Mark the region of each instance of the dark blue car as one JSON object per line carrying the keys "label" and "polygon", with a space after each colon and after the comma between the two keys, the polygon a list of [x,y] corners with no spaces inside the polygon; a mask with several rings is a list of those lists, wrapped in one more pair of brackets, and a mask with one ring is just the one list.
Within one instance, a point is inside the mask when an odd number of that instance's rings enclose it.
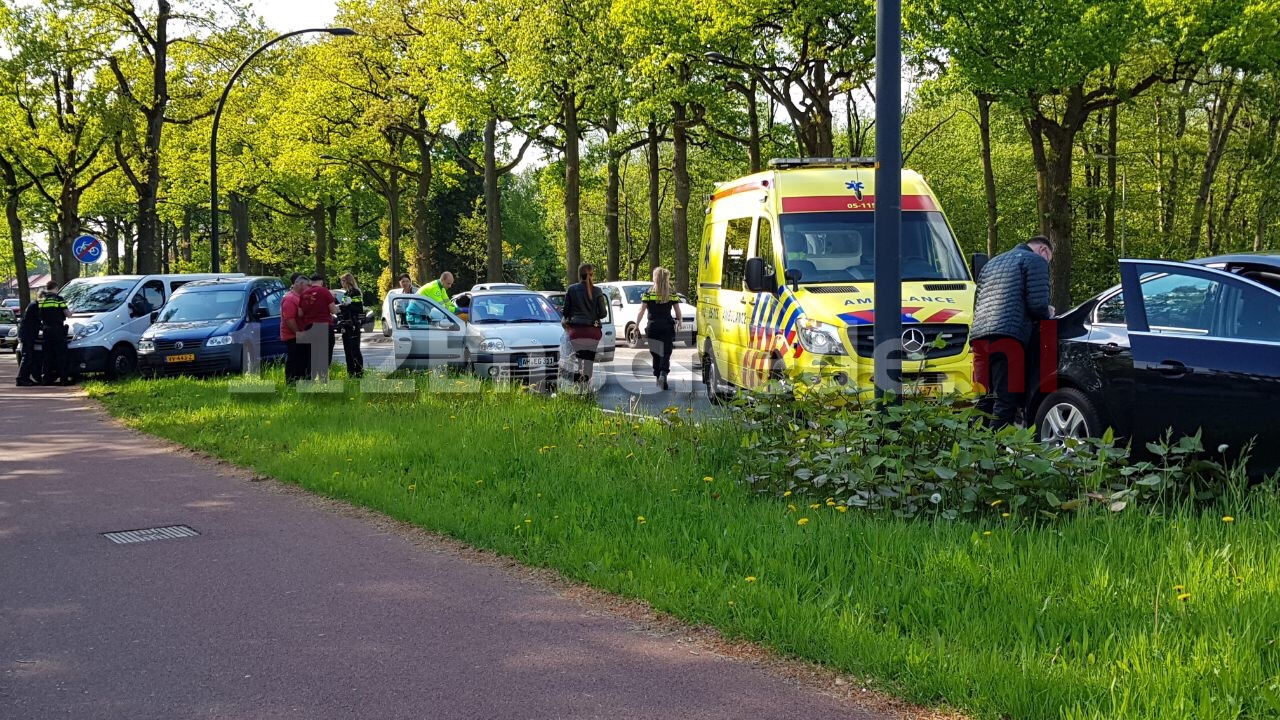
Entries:
{"label": "dark blue car", "polygon": [[1275,442],[1276,427],[1280,427],[1280,255],[1215,256],[1186,263],[1155,260],[1121,260],[1122,284],[1096,296],[1057,319],[1057,373],[1050,378],[1053,391],[1034,394],[1030,406],[1041,438],[1050,442],[1066,437],[1099,436],[1108,426],[1138,449],[1172,429],[1175,437],[1201,431],[1206,450],[1233,456],[1253,441],[1250,472],[1259,473],[1280,468],[1280,443]]}
{"label": "dark blue car", "polygon": [[244,277],[190,282],[175,293],[163,309],[154,314],[152,325],[142,336],[138,346],[139,368],[146,375],[173,374],[202,375],[254,371],[261,362],[282,358],[286,347],[279,337],[281,306],[285,289],[281,279],[269,277]]}

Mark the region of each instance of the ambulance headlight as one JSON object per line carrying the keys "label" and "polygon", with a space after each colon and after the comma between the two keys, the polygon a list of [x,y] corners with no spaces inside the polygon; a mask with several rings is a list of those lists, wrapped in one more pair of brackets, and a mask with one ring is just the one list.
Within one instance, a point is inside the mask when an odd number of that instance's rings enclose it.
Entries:
{"label": "ambulance headlight", "polygon": [[843,355],[847,354],[840,337],[840,330],[834,326],[826,323],[810,322],[800,326],[798,334],[801,345],[805,351],[816,354],[829,355]]}

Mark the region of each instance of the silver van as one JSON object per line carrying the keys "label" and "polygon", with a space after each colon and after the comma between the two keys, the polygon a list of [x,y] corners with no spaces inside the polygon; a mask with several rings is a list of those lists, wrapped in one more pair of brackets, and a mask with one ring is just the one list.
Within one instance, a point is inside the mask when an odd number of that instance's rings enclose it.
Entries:
{"label": "silver van", "polygon": [[190,281],[223,278],[244,277],[243,273],[205,274],[113,275],[77,278],[66,284],[59,292],[68,304],[73,316],[68,319],[68,346],[71,370],[75,374],[102,372],[111,379],[133,373],[137,368],[137,347],[143,333],[151,324],[150,314],[161,308],[178,288]]}

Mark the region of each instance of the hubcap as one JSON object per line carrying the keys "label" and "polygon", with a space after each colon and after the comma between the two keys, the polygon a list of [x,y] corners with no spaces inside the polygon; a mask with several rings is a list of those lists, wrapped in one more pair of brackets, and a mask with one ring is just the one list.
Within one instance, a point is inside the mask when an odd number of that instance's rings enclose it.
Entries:
{"label": "hubcap", "polygon": [[1081,439],[1088,437],[1088,428],[1083,413],[1075,406],[1069,403],[1059,403],[1050,408],[1044,418],[1040,431],[1041,439],[1048,442],[1062,443],[1066,438]]}

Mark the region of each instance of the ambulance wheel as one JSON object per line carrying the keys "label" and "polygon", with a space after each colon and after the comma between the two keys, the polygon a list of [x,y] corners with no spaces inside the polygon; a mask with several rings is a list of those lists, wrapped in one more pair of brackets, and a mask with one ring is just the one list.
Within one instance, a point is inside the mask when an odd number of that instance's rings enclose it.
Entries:
{"label": "ambulance wheel", "polygon": [[112,380],[126,377],[133,374],[137,369],[137,358],[134,349],[126,344],[120,344],[113,348],[109,353],[105,372],[106,378]]}
{"label": "ambulance wheel", "polygon": [[714,354],[709,344],[703,355],[704,360],[703,369],[703,377],[706,395],[709,402],[716,405],[721,404],[733,397],[733,390],[726,390],[726,386],[720,373]]}

